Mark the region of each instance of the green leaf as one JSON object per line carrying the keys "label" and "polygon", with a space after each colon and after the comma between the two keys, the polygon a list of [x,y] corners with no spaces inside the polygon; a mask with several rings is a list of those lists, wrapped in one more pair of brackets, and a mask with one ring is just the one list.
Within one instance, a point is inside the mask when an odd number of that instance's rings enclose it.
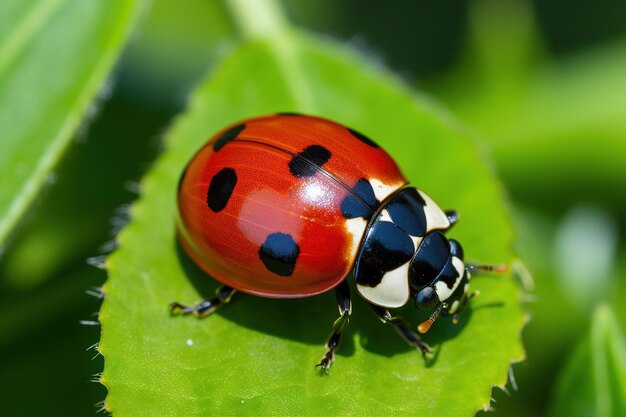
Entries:
{"label": "green leaf", "polygon": [[[386,71],[374,67],[352,51],[281,29],[282,34],[242,45],[195,92],[186,113],[179,118],[167,136],[167,149],[142,182],[142,197],[131,207],[132,220],[119,236],[120,248],[106,261],[110,276],[105,286],[106,298],[99,316],[103,327],[100,349],[106,360],[102,381],[110,391],[105,405],[115,416],[152,415],[378,415],[469,416],[489,404],[492,385],[505,385],[509,364],[524,357],[519,334],[525,318],[519,303],[520,291],[510,276],[485,276],[472,282],[482,292],[457,328],[445,319],[437,323],[426,338],[438,352],[432,363],[425,363],[420,354],[406,346],[391,327],[382,325],[359,297],[354,295],[354,313],[346,339],[328,378],[320,375],[313,369],[323,353],[323,344],[337,315],[334,293],[297,300],[275,300],[241,295],[230,305],[205,320],[170,316],[167,305],[173,300],[192,302],[212,293],[218,284],[198,270],[177,247],[175,233],[175,195],[179,176],[188,159],[216,130],[245,117],[282,111],[308,112],[328,117],[355,128],[374,138],[396,158],[410,179],[446,207],[457,207],[464,217],[451,234],[465,244],[467,257],[475,261],[511,262],[512,231],[498,184],[484,165],[473,144],[457,125],[425,98],[417,96]],[[422,319],[411,305],[401,311],[415,325]],[[263,18],[257,27],[248,27],[250,38],[264,38]]]}
{"label": "green leaf", "polygon": [[2,3],[0,16],[0,129],[2,136],[0,143],[0,246],[48,180],[53,179],[52,170],[73,136],[96,94],[101,87],[121,49],[138,7],[139,1],[115,0],[110,1],[54,0],[27,1],[14,0]]}
{"label": "green leaf", "polygon": [[[48,188],[38,200],[33,214],[19,229],[19,233],[12,236],[10,244],[0,260],[0,294],[5,286],[19,291],[33,288],[66,272],[73,265],[84,265],[86,259],[101,252],[104,241],[112,237],[112,229],[123,222],[123,206],[137,196],[126,185],[129,180],[137,181],[145,171],[145,163],[156,158],[157,146],[154,140],[174,113],[142,108],[129,103],[120,97],[119,85],[113,88],[113,94],[89,128],[85,141],[73,144],[67,151],[55,169],[56,182]],[[22,316],[22,320],[32,320],[32,317]],[[0,301],[0,316],[4,305]]]}
{"label": "green leaf", "polygon": [[462,65],[446,77],[438,77],[431,85],[433,93],[448,105],[460,119],[480,133],[488,141],[501,176],[518,199],[541,201],[544,206],[553,205],[562,209],[584,200],[599,201],[618,212],[626,210],[626,202],[621,191],[626,187],[626,172],[623,168],[626,154],[626,42],[623,38],[565,57],[549,59],[539,38],[539,28],[533,18],[532,3],[520,0],[483,0],[471,3],[470,40]]}
{"label": "green leaf", "polygon": [[[28,291],[0,290],[0,303],[2,307],[0,314],[0,353],[3,358],[1,375],[2,383],[2,416],[44,416],[48,417],[93,416],[95,403],[101,400],[105,391],[103,387],[86,381],[95,373],[101,371],[102,358],[95,358],[96,352],[93,348],[85,350],[97,341],[99,330],[97,326],[79,325],[79,320],[92,320],[99,301],[84,294],[85,288],[103,281],[104,272],[84,264],[77,269],[67,271],[65,275]],[[33,401],[33,393],[37,393],[37,400]],[[33,377],[36,375],[47,375],[43,378]],[[54,377],[54,383],[50,383],[50,377]]]}
{"label": "green leaf", "polygon": [[178,2],[168,1],[154,1],[141,23],[141,30],[129,45],[122,68],[121,82],[127,93],[132,93],[135,97],[149,102],[150,106],[165,107],[175,105],[182,106],[189,90],[202,79],[204,74],[234,43],[235,33],[234,28],[228,18],[226,9],[221,1],[186,0],[183,8]]}
{"label": "green leaf", "polygon": [[614,315],[610,307],[602,305],[595,312],[590,332],[581,342],[560,378],[552,408],[552,416],[557,417],[561,416],[574,417],[580,416],[589,417],[599,417],[622,416],[626,415],[626,341]]}

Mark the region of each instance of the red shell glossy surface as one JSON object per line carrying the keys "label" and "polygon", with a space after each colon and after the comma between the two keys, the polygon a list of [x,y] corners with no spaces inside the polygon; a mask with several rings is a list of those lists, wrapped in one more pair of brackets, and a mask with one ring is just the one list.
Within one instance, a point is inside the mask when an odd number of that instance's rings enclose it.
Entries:
{"label": "red shell glossy surface", "polygon": [[[213,144],[228,128],[219,133],[193,157],[183,175],[178,194],[179,222],[178,232],[181,243],[193,260],[214,279],[241,291],[266,297],[285,298],[307,297],[327,291],[340,283],[351,270],[356,257],[355,237],[349,232],[340,204],[360,178],[367,178],[401,186],[407,183],[394,161],[385,151],[355,138],[344,126],[317,117],[276,115],[243,121],[245,127],[234,139],[215,152]],[[290,235],[299,246],[299,254],[291,276],[281,276],[269,270],[260,259],[259,250],[269,234],[277,232]],[[320,145],[331,151],[331,156],[322,167],[325,171],[302,179],[292,175],[288,166],[293,156],[311,145]],[[212,178],[225,167],[236,171],[237,182],[224,209],[215,212],[207,206],[207,194]]]}

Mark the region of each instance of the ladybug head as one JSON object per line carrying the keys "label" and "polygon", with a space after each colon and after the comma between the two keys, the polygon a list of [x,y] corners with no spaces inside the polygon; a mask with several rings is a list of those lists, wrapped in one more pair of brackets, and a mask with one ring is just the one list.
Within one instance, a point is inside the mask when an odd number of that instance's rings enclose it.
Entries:
{"label": "ladybug head", "polygon": [[[430,270],[425,269],[423,264],[418,268],[412,268],[416,263],[420,250],[416,254],[411,266],[409,277],[416,307],[422,311],[429,311],[435,309],[428,319],[418,326],[418,332],[426,333],[440,314],[444,316],[452,316],[453,323],[458,324],[459,316],[468,305],[470,300],[480,292],[476,291],[469,292],[471,272],[488,271],[499,273],[505,273],[508,269],[507,264],[491,265],[465,265],[463,258],[463,251],[461,245],[454,239],[447,240],[443,235],[435,238],[434,232],[426,236],[422,245],[426,243],[427,250],[432,256]],[[446,254],[444,263],[440,258],[438,262],[444,266],[439,269],[433,267],[432,263],[436,262],[437,255],[441,258],[441,253]],[[444,251],[437,254],[435,248],[440,247],[444,239],[448,246],[449,252]],[[437,277],[426,285],[424,278],[429,273]],[[433,238],[427,240],[432,234]]]}
{"label": "ladybug head", "polygon": [[431,232],[424,239],[412,262],[409,272],[409,279],[413,292],[415,306],[421,311],[430,311],[434,310],[429,319],[420,324],[418,330],[425,334],[440,314],[453,316],[453,320],[457,323],[459,313],[467,306],[467,302],[472,296],[468,295],[470,274],[463,261],[463,251],[460,243],[453,239],[448,240],[441,232]]}

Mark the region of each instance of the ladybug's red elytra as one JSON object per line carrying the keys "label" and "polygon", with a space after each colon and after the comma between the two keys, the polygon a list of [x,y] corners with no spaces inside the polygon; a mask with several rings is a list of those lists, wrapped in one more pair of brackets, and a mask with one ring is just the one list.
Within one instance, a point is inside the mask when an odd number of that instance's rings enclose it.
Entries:
{"label": "ladybug's red elytra", "polygon": [[281,114],[249,119],[222,130],[196,153],[181,175],[178,191],[178,235],[182,246],[197,265],[222,284],[215,296],[190,307],[174,302],[170,305],[173,312],[206,316],[229,301],[236,291],[271,298],[296,298],[314,296],[335,288],[340,314],[326,343],[326,352],[317,366],[327,372],[333,361],[352,310],[347,276],[353,269],[356,289],[383,322],[392,324],[408,344],[426,354],[431,350],[402,318],[392,316],[387,309],[401,307],[413,298],[417,309],[434,312],[417,330],[424,334],[440,314],[452,316],[454,323],[475,293],[469,293],[470,271],[477,269],[503,269],[499,267],[464,265],[462,245],[442,234],[457,221],[456,211],[443,211],[423,192],[410,186],[393,159],[373,141],[361,133],[326,119],[292,113]]}

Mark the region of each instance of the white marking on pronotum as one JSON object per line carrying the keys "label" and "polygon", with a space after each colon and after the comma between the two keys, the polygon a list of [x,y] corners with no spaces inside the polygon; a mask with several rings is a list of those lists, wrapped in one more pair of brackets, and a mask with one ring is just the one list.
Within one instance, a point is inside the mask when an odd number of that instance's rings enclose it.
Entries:
{"label": "white marking on pronotum", "polygon": [[193,344],[193,340],[191,339],[187,339],[186,343],[188,347],[189,346],[192,346]]}
{"label": "white marking on pronotum", "polygon": [[399,267],[386,273],[379,284],[375,288],[357,284],[357,289],[362,296],[367,300],[377,305],[388,308],[396,308],[405,305],[409,299],[410,295],[408,280],[408,270],[410,262],[407,262]]}
{"label": "white marking on pronotum", "polygon": [[393,185],[386,184],[379,180],[372,177],[369,181],[372,188],[375,196],[378,201],[382,201],[403,185],[401,184],[391,184]]}
{"label": "white marking on pronotum", "polygon": [[348,219],[346,221],[346,228],[352,237],[352,242],[350,252],[352,258],[356,256],[359,247],[367,225],[367,221],[359,216],[358,218]]}
{"label": "white marking on pronotum", "polygon": [[424,211],[426,218],[427,228],[427,232],[434,230],[439,230],[446,229],[450,227],[450,222],[447,216],[443,210],[427,195],[423,191],[417,190],[426,203],[424,207]]}

